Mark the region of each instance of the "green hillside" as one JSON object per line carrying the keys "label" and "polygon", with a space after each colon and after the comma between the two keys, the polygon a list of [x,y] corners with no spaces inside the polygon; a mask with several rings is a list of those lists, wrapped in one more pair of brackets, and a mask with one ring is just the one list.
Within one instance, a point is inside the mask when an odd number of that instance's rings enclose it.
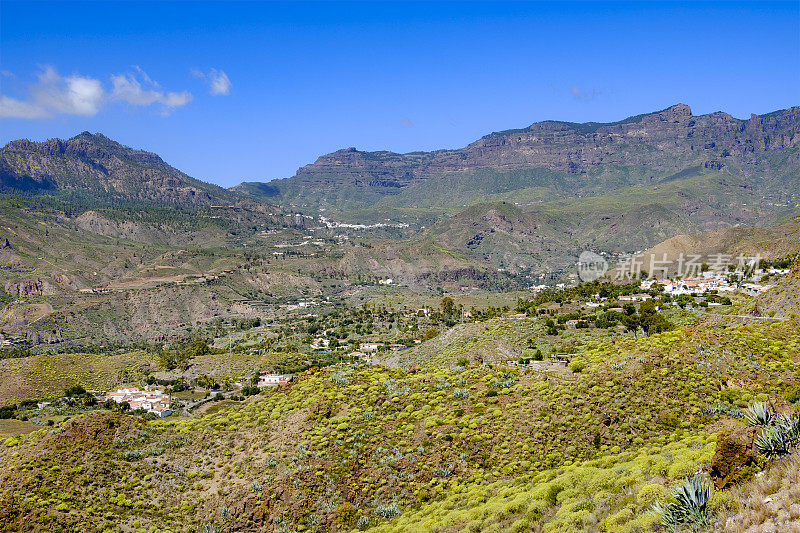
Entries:
{"label": "green hillside", "polygon": [[[453,369],[429,365],[407,371],[377,366],[353,365],[306,373],[290,386],[270,391],[193,418],[150,422],[129,416],[94,411],[54,427],[4,441],[0,519],[13,529],[27,524],[63,530],[102,531],[110,527],[168,531],[256,529],[322,531],[330,530],[423,531],[447,530],[650,531],[659,522],[650,505],[665,498],[674,484],[710,464],[721,429],[739,423],[727,413],[795,386],[800,363],[795,321],[768,325],[709,328],[700,324],[645,338],[621,337],[589,340],[578,348],[566,376],[471,362]],[[715,491],[710,508],[712,523],[739,505],[730,490]]]}

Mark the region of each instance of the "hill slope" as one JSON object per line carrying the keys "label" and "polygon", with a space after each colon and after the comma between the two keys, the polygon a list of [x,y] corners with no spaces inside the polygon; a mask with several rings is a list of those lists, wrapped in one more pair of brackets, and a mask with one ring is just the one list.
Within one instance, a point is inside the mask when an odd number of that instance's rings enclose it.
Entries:
{"label": "hill slope", "polygon": [[741,254],[748,257],[757,256],[767,259],[776,259],[794,255],[800,253],[800,216],[781,224],[773,226],[756,228],[750,227],[732,227],[708,233],[675,236],[660,243],[642,253],[641,257],[648,261],[651,254],[660,260],[666,255],[667,259],[675,261],[680,255],[699,254],[706,258],[720,254],[734,257]]}
{"label": "hill slope", "polygon": [[52,139],[40,143],[23,140],[12,141],[0,150],[0,191],[39,193],[68,193],[100,204],[116,201],[184,204],[199,205],[233,200],[236,194],[219,187],[194,179],[168,165],[158,155],[126,147],[102,135],[84,132],[68,140]]}
{"label": "hill slope", "polygon": [[487,262],[496,267],[519,273],[527,269],[535,273],[558,271],[573,266],[583,249],[598,252],[631,252],[644,249],[677,234],[717,230],[770,217],[766,211],[751,206],[758,199],[752,189],[740,179],[721,172],[670,180],[655,185],[629,187],[598,196],[550,201],[532,206],[522,206],[504,202],[480,203],[436,223],[427,230],[427,235],[440,245],[476,262]]}

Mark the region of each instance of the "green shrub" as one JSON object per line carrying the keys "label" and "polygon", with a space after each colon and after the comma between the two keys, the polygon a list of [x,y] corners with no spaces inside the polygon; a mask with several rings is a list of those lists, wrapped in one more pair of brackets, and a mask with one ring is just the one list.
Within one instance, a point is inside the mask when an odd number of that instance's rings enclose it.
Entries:
{"label": "green shrub", "polygon": [[576,373],[582,372],[586,367],[588,363],[582,359],[573,359],[568,365],[569,369]]}
{"label": "green shrub", "polygon": [[784,393],[784,397],[788,402],[796,405],[800,403],[800,386],[797,386],[788,390]]}
{"label": "green shrub", "polygon": [[724,490],[726,491],[715,491],[709,501],[709,507],[713,512],[728,511],[736,511],[739,506],[739,500],[732,495],[730,491]]}
{"label": "green shrub", "polygon": [[740,388],[734,387],[729,387],[731,388],[726,388],[720,391],[720,401],[725,402],[731,404],[735,404],[742,399],[743,392]]}

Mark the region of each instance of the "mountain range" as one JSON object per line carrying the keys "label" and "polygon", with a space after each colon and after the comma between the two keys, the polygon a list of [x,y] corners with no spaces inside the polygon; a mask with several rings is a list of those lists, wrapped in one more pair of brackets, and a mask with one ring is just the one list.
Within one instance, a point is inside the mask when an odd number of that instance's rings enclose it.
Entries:
{"label": "mountain range", "polygon": [[[192,178],[151,153],[126,147],[100,134],[82,133],[68,140],[12,141],[0,150],[0,304],[7,305],[0,326],[10,332],[25,331],[49,342],[70,338],[156,338],[196,324],[247,311],[252,300],[288,301],[314,294],[327,284],[349,299],[383,278],[419,291],[439,287],[502,290],[569,277],[582,250],[600,252],[610,259],[646,249],[680,252],[701,248],[715,252],[762,251],[773,257],[796,253],[800,134],[800,107],[742,120],[720,113],[694,117],[687,106],[680,105],[610,124],[547,122],[489,135],[462,149],[412,153],[338,151],[298,170],[294,177],[267,183],[244,183],[229,190]],[[117,319],[132,313],[142,321],[128,324]],[[36,298],[59,297],[54,307]]]}
{"label": "mountain range", "polygon": [[[157,155],[124,146],[100,134],[82,133],[68,140],[52,139],[44,142],[12,141],[0,150],[0,192],[43,198],[57,197],[68,205],[79,205],[75,215],[103,206],[169,206],[192,210],[226,206],[234,208],[212,216],[254,228],[267,217],[272,227],[285,223],[274,216],[292,210],[302,211],[301,228],[322,214],[357,224],[392,221],[407,223],[409,228],[389,236],[363,230],[356,237],[372,245],[350,249],[333,268],[352,274],[353,269],[399,275],[389,264],[393,257],[404,257],[403,279],[415,280],[414,257],[425,263],[435,255],[437,264],[449,264],[458,271],[502,269],[515,274],[569,269],[583,249],[615,253],[641,251],[677,235],[710,232],[733,227],[776,224],[792,216],[800,201],[800,106],[740,120],[720,112],[695,117],[687,105],[679,104],[663,110],[610,123],[537,122],[527,128],[491,133],[461,149],[401,154],[386,151],[364,152],[350,148],[329,154],[299,169],[294,177],[265,183],[249,182],[227,189],[199,181],[168,165]],[[135,229],[118,230],[119,223],[102,222],[104,233],[156,232],[152,226],[142,230],[140,219]]]}
{"label": "mountain range", "polygon": [[235,189],[273,201],[305,207],[345,210],[378,207],[457,208],[470,205],[479,200],[506,200],[524,203],[535,203],[556,198],[593,196],[632,186],[648,186],[685,177],[722,171],[739,178],[774,202],[797,201],[800,163],[800,106],[740,120],[721,112],[695,116],[687,105],[679,104],[657,112],[634,116],[614,123],[543,121],[524,128],[491,133],[461,149],[401,154],[387,151],[365,152],[352,147],[319,157],[315,163],[301,167],[293,177],[264,183],[243,183]]}

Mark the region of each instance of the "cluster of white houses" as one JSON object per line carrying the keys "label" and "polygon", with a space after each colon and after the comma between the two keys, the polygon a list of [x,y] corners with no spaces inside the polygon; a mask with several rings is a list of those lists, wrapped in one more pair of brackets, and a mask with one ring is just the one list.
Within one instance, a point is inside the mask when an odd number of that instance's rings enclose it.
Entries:
{"label": "cluster of white houses", "polygon": [[673,296],[688,295],[699,295],[711,291],[715,291],[721,293],[739,291],[754,296],[770,289],[773,285],[764,285],[756,282],[734,283],[729,282],[726,276],[719,274],[695,278],[687,278],[672,280],[660,280],[654,279],[642,281],[641,288],[647,290],[651,288],[653,284],[658,283],[662,284],[664,288],[664,292]]}
{"label": "cluster of white houses", "polygon": [[131,410],[142,409],[148,412],[153,413],[160,417],[170,416],[172,413],[171,407],[172,397],[159,390],[144,390],[123,388],[106,394],[106,399],[114,401],[118,403],[126,403],[130,406]]}

